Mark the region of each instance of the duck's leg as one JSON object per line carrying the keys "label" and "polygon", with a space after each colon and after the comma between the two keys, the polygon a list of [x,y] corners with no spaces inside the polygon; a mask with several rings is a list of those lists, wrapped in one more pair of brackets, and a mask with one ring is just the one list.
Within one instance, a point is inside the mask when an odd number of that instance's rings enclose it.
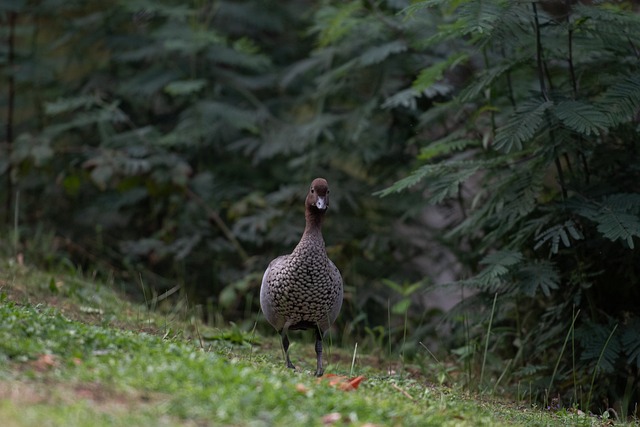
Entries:
{"label": "duck's leg", "polygon": [[295,367],[292,363],[290,359],[288,350],[289,348],[289,340],[287,334],[289,326],[289,325],[290,324],[286,323],[280,333],[281,333],[282,344],[283,348],[285,354],[286,366],[291,369],[295,369]]}
{"label": "duck's leg", "polygon": [[315,349],[317,357],[317,368],[314,376],[321,377],[324,372],[322,360],[323,344],[323,334],[317,326],[316,329],[316,338]]}

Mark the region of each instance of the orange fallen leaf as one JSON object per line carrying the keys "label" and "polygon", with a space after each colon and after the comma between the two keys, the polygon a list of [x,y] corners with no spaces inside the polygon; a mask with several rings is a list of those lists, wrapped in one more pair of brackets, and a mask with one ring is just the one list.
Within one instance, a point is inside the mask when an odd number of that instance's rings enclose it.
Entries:
{"label": "orange fallen leaf", "polygon": [[358,376],[356,377],[351,379],[350,382],[349,382],[352,387],[352,388],[357,389],[359,386],[361,382],[365,380],[365,377],[363,376]]}
{"label": "orange fallen leaf", "polygon": [[306,393],[309,391],[308,387],[301,383],[297,383],[299,384],[296,384],[295,388],[297,392],[305,394]]}
{"label": "orange fallen leaf", "polygon": [[328,374],[324,377],[319,379],[318,381],[322,381],[324,380],[328,381],[329,385],[341,389],[339,390],[347,391],[354,390],[358,388],[361,382],[365,379],[363,376],[359,376],[351,378],[345,376],[341,376],[333,374]]}

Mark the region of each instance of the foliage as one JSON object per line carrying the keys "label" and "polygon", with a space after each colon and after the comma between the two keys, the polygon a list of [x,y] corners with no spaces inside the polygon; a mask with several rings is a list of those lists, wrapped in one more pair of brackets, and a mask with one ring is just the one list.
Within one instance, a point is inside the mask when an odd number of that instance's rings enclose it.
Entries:
{"label": "foliage", "polygon": [[[393,221],[406,211],[406,204],[390,205],[370,193],[389,184],[408,155],[401,146],[407,133],[401,123],[385,128],[391,112],[375,108],[380,95],[397,86],[403,66],[391,60],[409,49],[374,15],[362,23],[364,8],[329,4],[313,8],[304,0],[269,5],[259,1],[181,2],[115,1],[109,7],[54,1],[2,5],[3,30],[15,32],[11,43],[5,44],[4,71],[11,78],[12,102],[8,92],[3,92],[2,117],[9,117],[7,141],[1,148],[0,172],[6,182],[0,189],[5,205],[3,223],[19,231],[20,244],[11,251],[25,253],[37,233],[36,226],[55,230],[53,262],[67,262],[129,280],[131,293],[147,286],[157,296],[179,285],[194,303],[206,306],[208,314],[252,322],[262,272],[270,260],[291,250],[303,229],[303,199],[308,181],[324,175],[334,187],[325,236],[331,256],[341,268],[348,286],[344,320],[372,304],[376,289],[386,289],[380,279],[398,275],[398,266],[415,279],[419,276],[409,260],[417,250],[408,247],[392,231]],[[354,37],[355,29],[371,34],[371,38]],[[370,87],[371,78],[385,83],[379,87]],[[358,69],[364,72],[359,81],[351,81]],[[397,79],[385,80],[387,73],[398,74]],[[339,41],[346,46],[336,50],[332,43]]]}
{"label": "foliage", "polygon": [[[302,201],[307,183],[316,176],[326,176],[334,189],[324,234],[329,253],[346,278],[346,302],[336,331],[345,344],[367,335],[375,344],[404,349],[437,335],[424,291],[393,288],[389,283],[437,284],[438,269],[450,271],[466,299],[446,317],[454,327],[451,338],[437,337],[439,343],[472,360],[480,342],[492,345],[482,379],[495,375],[501,385],[531,382],[534,396],[562,394],[574,404],[595,371],[598,376],[593,402],[595,408],[637,401],[638,366],[638,238],[640,234],[638,146],[640,90],[636,36],[640,25],[633,1],[604,4],[503,1],[303,0],[270,3],[257,0],[202,2],[120,0],[104,5],[76,2],[30,0],[0,3],[0,65],[7,84],[0,85],[0,115],[6,124],[0,154],[3,236],[11,233],[13,245],[1,249],[56,267],[66,266],[124,279],[130,292],[151,291],[150,303],[178,288],[213,321],[221,316],[253,326],[261,274],[270,259],[291,250],[303,228]],[[557,352],[578,310],[572,351]],[[484,339],[490,304],[497,293],[490,343]],[[41,255],[34,249],[47,233],[50,251]],[[552,376],[557,390],[543,391]]]}
{"label": "foliage", "polygon": [[[423,14],[442,13],[445,20],[439,35],[426,41],[451,53],[438,64],[447,65],[460,56],[469,58],[457,68],[465,67],[470,77],[454,87],[437,108],[423,111],[416,141],[422,151],[449,141],[452,150],[422,160],[413,172],[382,192],[381,196],[419,186],[427,192],[426,202],[455,204],[465,217],[450,224],[447,239],[452,247],[469,249],[461,258],[470,277],[457,283],[478,292],[459,308],[468,315],[474,303],[483,317],[494,294],[498,294],[494,347],[501,357],[512,361],[501,375],[516,381],[543,377],[537,368],[533,377],[522,376],[528,366],[543,367],[549,374],[558,360],[561,384],[546,393],[564,394],[577,405],[589,405],[589,400],[573,400],[584,390],[592,391],[588,383],[591,374],[598,377],[593,403],[599,408],[614,405],[626,413],[625,403],[638,401],[637,345],[640,340],[638,301],[639,260],[636,246],[640,232],[638,146],[640,91],[637,45],[629,37],[640,30],[640,17],[625,10],[630,4],[587,6],[580,4],[555,8],[546,2],[419,1],[406,10],[411,19],[419,19]],[[575,346],[571,351],[558,354],[559,345],[572,324],[572,313],[581,310],[575,326]],[[453,69],[432,82],[446,84],[453,80]],[[413,83],[413,87],[425,88],[420,76]],[[458,141],[476,141],[461,147],[452,145]],[[628,377],[637,386],[624,389]],[[470,334],[483,334],[483,329],[471,329]]]}

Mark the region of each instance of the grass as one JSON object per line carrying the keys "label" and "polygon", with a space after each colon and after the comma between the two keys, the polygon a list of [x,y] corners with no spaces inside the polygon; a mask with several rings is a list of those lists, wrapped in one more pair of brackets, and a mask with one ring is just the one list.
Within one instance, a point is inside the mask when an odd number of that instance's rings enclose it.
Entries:
{"label": "grass", "polygon": [[302,367],[308,358],[306,369],[292,371],[284,368],[276,337],[261,337],[254,330],[214,329],[173,314],[159,314],[125,300],[110,286],[73,275],[61,275],[34,270],[13,262],[0,260],[0,344],[0,418],[4,427],[23,426],[132,426],[283,425],[294,426],[335,425],[400,426],[601,425],[601,420],[568,412],[556,413],[478,398],[454,387],[435,386],[419,376],[393,376],[374,365],[354,362],[357,350],[332,348],[333,362],[328,365],[327,372],[343,375],[362,375],[366,377],[357,390],[347,391],[312,376],[313,346],[293,346]]}

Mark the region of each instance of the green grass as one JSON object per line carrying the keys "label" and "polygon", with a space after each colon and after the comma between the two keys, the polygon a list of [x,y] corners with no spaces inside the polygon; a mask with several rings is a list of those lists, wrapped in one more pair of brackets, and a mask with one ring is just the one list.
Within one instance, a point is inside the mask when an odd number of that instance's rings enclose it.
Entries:
{"label": "green grass", "polygon": [[[342,364],[329,365],[327,371],[342,375],[365,375],[366,379],[357,390],[343,391],[313,377],[311,367],[295,372],[284,368],[276,338],[261,337],[258,345],[251,331],[212,329],[200,324],[194,335],[193,322],[179,319],[173,314],[152,313],[123,299],[108,286],[76,277],[50,274],[5,262],[0,277],[0,417],[3,427],[23,426],[246,425],[250,426],[275,425],[300,426],[326,425],[329,417],[340,418],[334,424],[394,426],[599,425],[600,420],[567,412],[561,414],[476,398],[456,388],[435,386],[420,378],[390,376],[375,366],[351,365],[350,350],[331,349],[344,355]],[[308,355],[300,346],[296,347],[302,367]]]}

